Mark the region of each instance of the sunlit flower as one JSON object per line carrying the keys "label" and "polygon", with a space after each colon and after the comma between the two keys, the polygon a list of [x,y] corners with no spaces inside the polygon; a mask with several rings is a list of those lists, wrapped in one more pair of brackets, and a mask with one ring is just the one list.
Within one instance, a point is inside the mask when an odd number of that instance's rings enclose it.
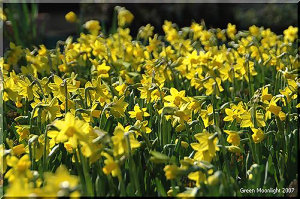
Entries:
{"label": "sunlit flower", "polygon": [[150,114],[146,112],[146,109],[148,108],[142,108],[142,109],[137,105],[134,106],[134,111],[130,111],[127,113],[129,113],[131,118],[136,118],[136,119],[141,121],[142,119],[143,121],[143,117],[149,117],[150,115]]}

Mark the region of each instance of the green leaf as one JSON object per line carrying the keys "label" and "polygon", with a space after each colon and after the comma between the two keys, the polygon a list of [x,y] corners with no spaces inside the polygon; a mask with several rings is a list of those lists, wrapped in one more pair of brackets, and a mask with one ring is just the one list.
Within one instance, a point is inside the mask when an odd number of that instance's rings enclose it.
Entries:
{"label": "green leaf", "polygon": [[130,182],[129,182],[126,188],[126,192],[128,196],[129,195],[133,196],[135,191],[134,192],[134,187],[132,183]]}
{"label": "green leaf", "polygon": [[166,197],[167,195],[167,194],[160,180],[156,177],[155,179],[156,185],[158,192],[160,195],[161,196]]}

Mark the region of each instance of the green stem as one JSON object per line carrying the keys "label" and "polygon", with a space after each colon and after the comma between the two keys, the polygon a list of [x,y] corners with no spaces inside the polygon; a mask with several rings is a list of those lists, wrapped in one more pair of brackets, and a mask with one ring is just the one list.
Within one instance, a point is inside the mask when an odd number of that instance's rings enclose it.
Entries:
{"label": "green stem", "polygon": [[12,13],[10,12],[14,10],[14,8],[13,10],[11,6],[8,13],[7,11],[8,17],[8,18],[11,22],[13,29],[13,33],[16,44],[17,45],[22,45],[23,47],[23,43],[20,38],[19,34],[19,30],[15,19]]}
{"label": "green stem", "polygon": [[248,79],[249,91],[249,102],[253,94],[252,91],[252,90],[251,86],[252,88],[251,81],[250,66],[248,58],[246,58],[247,66]]}
{"label": "green stem", "polygon": [[47,134],[48,128],[46,127],[44,134],[44,142],[43,157],[43,170],[44,172],[47,171]]}
{"label": "green stem", "polygon": [[146,134],[145,132],[141,131],[142,137],[143,137],[145,141],[149,151],[151,151],[151,149],[152,147],[147,135]]}
{"label": "green stem", "polygon": [[85,181],[87,188],[87,193],[89,197],[93,197],[94,196],[93,187],[90,175],[89,174],[88,165],[86,164],[88,164],[82,153],[79,144],[77,148],[79,153],[82,168],[83,172],[83,175],[85,179]]}
{"label": "green stem", "polygon": [[129,170],[131,178],[133,181],[134,187],[135,185],[136,194],[137,196],[141,196],[141,193],[139,183],[140,185],[138,178],[136,174],[137,174],[136,171],[136,166],[132,157],[131,150],[129,135],[130,134],[126,134],[125,136],[128,149],[129,161],[130,170]]}
{"label": "green stem", "polygon": [[110,105],[111,104],[106,104],[103,109],[100,116],[99,127],[101,129],[103,129],[104,128],[102,122],[103,124],[102,120],[103,122],[103,118],[106,110]]}
{"label": "green stem", "polygon": [[77,169],[77,171],[79,175],[81,180],[80,180],[82,185],[83,191],[86,195],[87,191],[87,189],[85,181],[85,177],[84,176],[81,168],[79,162],[76,150],[74,148],[73,151],[74,156],[75,160],[75,164]]}
{"label": "green stem", "polygon": [[65,95],[65,114],[67,114],[68,110],[68,93],[67,86],[67,82],[68,81],[64,80]]}

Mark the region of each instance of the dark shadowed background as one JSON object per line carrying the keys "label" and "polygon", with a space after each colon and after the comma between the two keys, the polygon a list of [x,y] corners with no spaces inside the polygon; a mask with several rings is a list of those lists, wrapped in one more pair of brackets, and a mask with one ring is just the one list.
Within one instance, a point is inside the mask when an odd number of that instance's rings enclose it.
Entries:
{"label": "dark shadowed background", "polygon": [[[258,26],[263,26],[266,28],[271,28],[272,31],[279,34],[290,25],[297,26],[298,22],[298,8],[297,4],[81,4],[77,3],[71,4],[61,4],[41,4],[37,5],[38,13],[34,21],[37,23],[37,34],[34,39],[31,33],[27,31],[21,34],[22,40],[27,40],[31,42],[24,42],[23,46],[27,46],[32,42],[36,45],[43,43],[48,47],[54,47],[57,41],[66,39],[68,35],[72,35],[76,36],[76,25],[66,22],[64,16],[70,11],[74,11],[81,19],[83,24],[86,20],[95,19],[100,21],[102,28],[108,31],[111,27],[113,18],[114,8],[117,5],[125,7],[133,13],[135,17],[130,27],[132,36],[135,36],[139,27],[149,23],[155,27],[154,33],[162,33],[162,25],[166,19],[178,24],[179,27],[189,26],[193,20],[200,23],[203,18],[207,27],[222,28],[226,28],[228,23],[236,24],[238,30],[245,29],[254,24]],[[24,15],[22,8],[23,4],[5,4],[3,9],[11,9],[19,26],[22,27],[22,19]],[[4,49],[7,47],[10,39],[4,35]],[[4,28],[11,30],[10,25],[8,22]],[[28,4],[28,10],[31,11],[31,4]]]}

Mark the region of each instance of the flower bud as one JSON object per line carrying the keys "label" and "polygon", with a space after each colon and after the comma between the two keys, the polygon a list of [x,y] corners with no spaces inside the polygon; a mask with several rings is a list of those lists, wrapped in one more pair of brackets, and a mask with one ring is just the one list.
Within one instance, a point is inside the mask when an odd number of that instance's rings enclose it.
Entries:
{"label": "flower bud", "polygon": [[226,147],[228,150],[229,151],[233,153],[241,153],[241,149],[237,146],[226,146]]}

